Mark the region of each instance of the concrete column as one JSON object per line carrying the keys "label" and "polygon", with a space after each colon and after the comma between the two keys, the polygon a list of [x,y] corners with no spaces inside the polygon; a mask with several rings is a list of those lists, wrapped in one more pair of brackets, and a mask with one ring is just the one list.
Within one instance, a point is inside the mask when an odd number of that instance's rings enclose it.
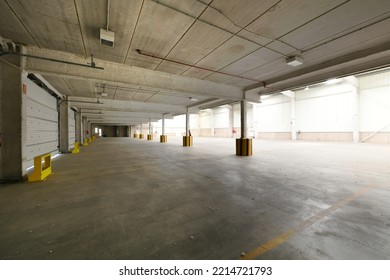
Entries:
{"label": "concrete column", "polygon": [[254,104],[252,106],[252,124],[253,138],[257,138],[257,129],[258,125],[257,114],[257,106],[258,105]]}
{"label": "concrete column", "polygon": [[141,121],[140,126],[140,130],[139,139],[143,139],[144,137],[143,133],[143,129],[142,125],[143,125]]}
{"label": "concrete column", "polygon": [[236,155],[239,156],[251,156],[252,154],[252,139],[248,139],[247,136],[246,132],[247,120],[247,101],[243,100],[242,100],[240,106],[241,104],[241,138],[237,139],[236,140]]}
{"label": "concrete column", "polygon": [[295,127],[296,121],[296,99],[294,91],[293,94],[291,98],[291,138],[294,142],[297,139],[296,126]]}
{"label": "concrete column", "polygon": [[351,76],[344,79],[351,87],[352,95],[353,116],[353,129],[352,127],[353,133],[353,142],[355,143],[359,143],[360,141],[360,129],[359,125],[360,103],[360,96],[358,80],[355,76]]}
{"label": "concrete column", "polygon": [[211,136],[214,136],[215,134],[214,119],[214,110],[212,109],[209,110],[210,118],[210,130]]}
{"label": "concrete column", "polygon": [[240,107],[241,119],[241,139],[243,139],[247,138],[246,128],[247,126],[247,101],[243,100],[242,100],[240,104],[241,108]]}
{"label": "concrete column", "polygon": [[167,136],[165,134],[165,114],[163,114],[162,117],[162,134],[160,136],[160,143],[166,143],[167,141]]}
{"label": "concrete column", "polygon": [[291,102],[291,119],[290,124],[291,122],[291,140],[293,140],[293,141],[297,139],[296,127],[295,124],[296,120],[295,99],[296,99],[295,92],[290,90],[286,90],[288,91],[283,91],[282,94],[290,98]]}
{"label": "concrete column", "polygon": [[183,136],[183,146],[188,147],[193,145],[193,138],[190,133],[190,116],[188,107],[187,106],[186,115],[186,134],[187,135]]}
{"label": "concrete column", "polygon": [[228,104],[229,108],[228,106],[229,114],[229,138],[231,138],[235,135],[233,135],[234,123],[234,117],[233,106],[229,105]]}
{"label": "concrete column", "polygon": [[23,61],[20,57],[8,56],[10,57],[4,56],[4,59],[0,60],[0,180],[9,181],[17,181],[22,179],[23,172],[22,161],[23,156],[22,147],[24,146],[23,139],[22,127],[25,123],[24,114],[22,109],[23,103],[23,93],[22,89],[23,85],[22,76]]}
{"label": "concrete column", "polygon": [[82,131],[81,130],[81,114],[80,112],[76,112],[75,130],[75,141],[80,143],[82,142],[81,135]]}
{"label": "concrete column", "polygon": [[187,106],[186,113],[186,136],[190,136],[189,133],[190,132],[189,129],[190,131],[189,116],[189,110]]}
{"label": "concrete column", "polygon": [[147,140],[149,141],[153,140],[153,136],[152,127],[151,120],[149,117],[149,130],[148,128],[149,132],[148,130]]}
{"label": "concrete column", "polygon": [[60,123],[59,127],[60,127],[59,151],[62,153],[68,153],[69,151],[69,136],[68,115],[68,109],[67,102],[63,100],[59,102],[59,111],[60,117],[59,119]]}
{"label": "concrete column", "polygon": [[163,114],[162,117],[162,135],[165,135],[165,114]]}

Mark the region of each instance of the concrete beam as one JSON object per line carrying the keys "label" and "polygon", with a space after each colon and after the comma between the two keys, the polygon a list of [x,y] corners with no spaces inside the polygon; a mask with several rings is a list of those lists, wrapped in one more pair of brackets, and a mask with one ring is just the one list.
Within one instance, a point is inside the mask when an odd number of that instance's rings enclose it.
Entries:
{"label": "concrete beam", "polygon": [[[127,111],[136,112],[159,113],[161,116],[161,112],[164,112],[172,114],[183,114],[187,111],[185,106],[183,106],[164,104],[150,103],[130,101],[114,100],[104,99],[100,99],[101,104],[98,104],[96,99],[92,98],[73,97],[69,97],[68,104],[70,106],[74,106],[80,108],[84,108],[85,110],[92,109],[98,109],[112,111]],[[91,103],[84,103],[89,102]]]}
{"label": "concrete beam", "polygon": [[284,75],[249,86],[243,89],[249,96],[259,94],[270,94],[289,89],[293,89],[304,86],[328,80],[332,78],[345,77],[351,75],[368,71],[368,70],[379,69],[390,65],[390,42],[388,42],[374,47],[350,54],[316,65],[306,67],[288,74]]}
{"label": "concrete beam", "polygon": [[[225,84],[165,73],[122,64],[114,63],[101,60],[95,60],[96,66],[105,68],[102,70],[68,64],[55,62],[28,57],[26,67],[28,71],[48,76],[57,76],[75,79],[82,79],[117,82],[162,90],[168,90],[173,93],[187,93],[216,98],[239,100],[244,100],[243,89]],[[27,50],[29,55],[31,55],[75,63],[86,64],[90,61],[74,54],[33,47],[29,47]],[[247,100],[250,101],[257,102],[257,100]]]}

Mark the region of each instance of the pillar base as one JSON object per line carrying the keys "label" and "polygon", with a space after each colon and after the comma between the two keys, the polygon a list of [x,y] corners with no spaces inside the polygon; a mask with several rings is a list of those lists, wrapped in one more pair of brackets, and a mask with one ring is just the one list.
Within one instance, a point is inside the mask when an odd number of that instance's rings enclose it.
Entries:
{"label": "pillar base", "polygon": [[252,139],[244,138],[238,138],[240,139],[236,139],[236,155],[239,156],[252,156]]}
{"label": "pillar base", "polygon": [[153,139],[153,135],[149,134],[147,136],[147,140],[150,141],[154,140]]}
{"label": "pillar base", "polygon": [[139,134],[134,134],[133,137],[135,138],[139,138]]}
{"label": "pillar base", "polygon": [[193,136],[183,136],[183,146],[188,147],[193,145]]}
{"label": "pillar base", "polygon": [[167,135],[160,135],[160,143],[166,143],[167,141]]}
{"label": "pillar base", "polygon": [[139,134],[139,139],[144,139],[144,134]]}

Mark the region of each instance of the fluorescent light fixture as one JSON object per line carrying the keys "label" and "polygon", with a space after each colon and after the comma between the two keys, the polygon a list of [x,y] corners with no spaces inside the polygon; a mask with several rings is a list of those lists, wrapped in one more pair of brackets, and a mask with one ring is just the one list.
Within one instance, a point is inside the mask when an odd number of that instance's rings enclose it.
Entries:
{"label": "fluorescent light fixture", "polygon": [[327,85],[331,85],[336,84],[340,82],[341,82],[342,79],[331,79],[329,80],[328,80],[324,83]]}
{"label": "fluorescent light fixture", "polygon": [[103,28],[100,28],[100,44],[103,45],[111,47],[114,47],[114,43],[115,33],[111,31],[107,30]]}
{"label": "fluorescent light fixture", "polygon": [[107,93],[103,92],[101,94],[102,97],[107,97],[109,95]]}
{"label": "fluorescent light fixture", "polygon": [[191,97],[189,97],[189,99],[191,102],[195,102],[199,100],[198,99]]}
{"label": "fluorescent light fixture", "polygon": [[307,85],[304,90],[306,91],[310,89],[309,88]]}
{"label": "fluorescent light fixture", "polygon": [[301,57],[295,56],[291,56],[293,57],[288,57],[286,60],[287,65],[295,67],[300,65],[303,64],[303,59]]}

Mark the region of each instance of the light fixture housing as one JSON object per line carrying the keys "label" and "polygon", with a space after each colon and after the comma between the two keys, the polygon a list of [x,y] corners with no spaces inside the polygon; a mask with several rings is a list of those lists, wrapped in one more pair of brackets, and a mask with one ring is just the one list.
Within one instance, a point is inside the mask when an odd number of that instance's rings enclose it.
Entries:
{"label": "light fixture housing", "polygon": [[288,57],[286,60],[287,65],[295,67],[300,65],[303,64],[303,59],[301,57],[295,56],[290,56],[292,57]]}
{"label": "light fixture housing", "polygon": [[111,47],[115,47],[114,46],[115,33],[111,31],[107,30],[103,28],[100,28],[100,44],[103,45]]}

